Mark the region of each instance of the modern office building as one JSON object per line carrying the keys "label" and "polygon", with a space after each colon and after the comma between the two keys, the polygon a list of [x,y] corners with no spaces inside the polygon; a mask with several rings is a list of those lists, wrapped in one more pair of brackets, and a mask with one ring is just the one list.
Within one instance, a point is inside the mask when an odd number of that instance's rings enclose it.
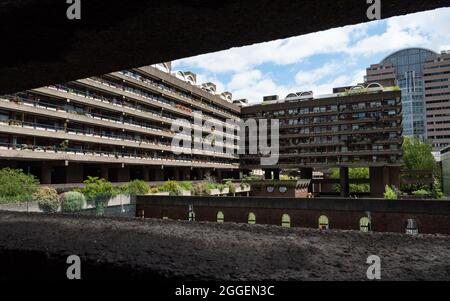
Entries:
{"label": "modern office building", "polygon": [[436,158],[439,158],[439,150],[450,144],[449,126],[448,116],[446,112],[450,98],[450,79],[449,54],[443,52],[440,54],[430,50],[419,48],[411,48],[398,51],[390,55],[379,63],[371,66],[367,71],[366,82],[382,82],[386,80],[395,80],[402,91],[403,121],[404,136],[416,137],[423,140],[429,139],[432,143]]}
{"label": "modern office building", "polygon": [[400,176],[400,167],[402,163],[402,116],[401,93],[398,87],[384,87],[378,84],[373,83],[365,86],[348,87],[334,89],[334,94],[315,98],[311,92],[291,94],[281,100],[276,96],[268,97],[260,104],[242,108],[242,118],[271,119],[280,119],[279,142],[280,146],[278,165],[270,167],[260,165],[260,155],[247,153],[241,157],[241,168],[249,170],[258,169],[266,169],[266,178],[278,178],[281,169],[299,169],[303,179],[313,179],[312,174],[315,169],[336,167],[340,168],[341,183],[343,196],[348,196],[349,190],[348,167],[370,167],[370,183],[372,195],[380,197],[383,193],[386,185],[394,185],[399,188]]}
{"label": "modern office building", "polygon": [[[186,119],[194,129],[202,133],[200,138],[187,135],[189,139],[207,139],[212,135],[218,135],[228,119],[239,119],[241,108],[231,102],[231,93],[216,94],[214,84],[197,85],[195,73],[187,72],[171,73],[171,63],[155,65],[78,80],[65,84],[48,86],[0,97],[0,167],[20,168],[37,176],[42,184],[80,183],[89,176],[99,176],[114,182],[125,182],[131,179],[143,179],[148,181],[196,179],[202,179],[206,173],[220,175],[233,172],[239,168],[237,155],[223,152],[216,152],[190,145],[182,150],[183,154],[175,155],[171,143],[175,134],[172,125]],[[233,134],[223,134],[234,142],[216,141],[217,145],[233,149],[237,148],[238,131]],[[213,123],[213,127],[194,125],[196,119]]]}
{"label": "modern office building", "polygon": [[450,51],[448,52],[443,52],[439,55],[433,56],[425,62],[424,69],[425,92],[427,129],[428,137],[433,142],[433,148],[436,152],[450,145]]}
{"label": "modern office building", "polygon": [[441,150],[441,158],[442,178],[442,189],[443,193],[447,196],[450,196],[450,146],[446,147]]}

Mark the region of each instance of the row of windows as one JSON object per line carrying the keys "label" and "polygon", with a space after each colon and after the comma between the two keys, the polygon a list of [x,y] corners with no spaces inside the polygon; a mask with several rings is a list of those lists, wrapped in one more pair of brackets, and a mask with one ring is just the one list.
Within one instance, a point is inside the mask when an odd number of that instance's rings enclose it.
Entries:
{"label": "row of windows", "polygon": [[[405,233],[413,235],[418,234],[418,225],[415,219],[408,219],[405,223]],[[362,217],[359,221],[359,227],[360,231],[365,232],[371,232],[372,228],[371,220],[367,217]],[[318,228],[321,230],[326,230],[330,229],[329,218],[325,215],[321,215],[318,220]],[[291,217],[287,214],[283,214],[281,220],[281,227],[291,228]],[[256,225],[256,214],[251,211],[248,215],[248,224]],[[225,223],[225,214],[220,210],[217,214],[217,223]],[[190,211],[188,217],[190,221],[195,221],[195,211]],[[168,217],[163,217],[163,219],[168,219]]]}

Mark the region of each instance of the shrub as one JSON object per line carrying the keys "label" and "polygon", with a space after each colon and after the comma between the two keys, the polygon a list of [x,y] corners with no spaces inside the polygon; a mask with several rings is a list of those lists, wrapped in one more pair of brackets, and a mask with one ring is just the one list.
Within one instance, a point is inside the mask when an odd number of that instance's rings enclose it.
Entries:
{"label": "shrub", "polygon": [[179,193],[180,187],[177,181],[168,181],[163,184],[165,185],[160,186],[159,189],[160,192],[169,192],[171,196],[176,195],[180,194]]}
{"label": "shrub", "polygon": [[195,184],[192,191],[193,191],[193,194],[198,196],[203,194],[205,189],[203,183],[198,183],[196,184]]}
{"label": "shrub", "polygon": [[95,203],[97,215],[104,215],[104,209],[107,205],[108,201],[113,197],[114,197],[119,193],[118,190],[113,187],[112,183],[105,180],[106,179],[101,179],[97,177],[88,177],[88,180],[84,181],[85,187],[79,190],[85,197],[87,201]]}
{"label": "shrub", "polygon": [[155,194],[159,192],[160,192],[158,187],[153,187],[150,189],[150,193]]}
{"label": "shrub", "polygon": [[64,194],[61,204],[62,213],[63,212],[67,212],[69,213],[81,211],[83,207],[85,204],[86,200],[85,196],[81,193],[76,191],[72,191]]}
{"label": "shrub", "polygon": [[412,193],[414,196],[423,197],[428,197],[432,194],[428,191],[423,189],[415,191]]}
{"label": "shrub", "polygon": [[398,196],[395,190],[390,187],[391,186],[386,185],[385,189],[384,198],[388,200],[394,200],[398,199]]}
{"label": "shrub", "polygon": [[143,195],[147,194],[150,190],[149,186],[145,181],[141,180],[134,180],[129,183],[125,184],[119,189],[125,194],[134,196],[135,195]]}
{"label": "shrub", "polygon": [[33,200],[38,202],[38,205],[41,210],[48,213],[53,213],[57,212],[61,204],[60,199],[56,190],[52,188],[47,187],[43,187],[38,189],[38,191],[33,194]]}
{"label": "shrub", "polygon": [[26,174],[21,170],[15,169],[5,168],[0,170],[0,203],[7,203],[24,202],[31,201],[33,197],[33,193],[37,192],[39,181],[32,175]]}
{"label": "shrub", "polygon": [[179,185],[181,189],[187,191],[191,191],[193,190],[193,186],[192,182],[186,181],[185,182],[181,182]]}
{"label": "shrub", "polygon": [[236,191],[236,187],[232,181],[228,181],[224,184],[229,188],[230,193],[235,193]]}

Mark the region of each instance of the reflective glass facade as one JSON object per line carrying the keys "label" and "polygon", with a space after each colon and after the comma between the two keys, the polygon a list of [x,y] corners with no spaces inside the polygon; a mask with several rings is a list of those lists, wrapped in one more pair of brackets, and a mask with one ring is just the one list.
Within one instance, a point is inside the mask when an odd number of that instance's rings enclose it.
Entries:
{"label": "reflective glass facade", "polygon": [[394,67],[396,71],[396,79],[402,91],[403,121],[404,135],[409,136],[413,136],[422,139],[427,139],[426,128],[426,122],[425,99],[424,87],[423,68],[425,61],[432,56],[437,54],[429,50],[418,48],[411,48],[399,51],[389,56],[381,62],[382,65],[391,63]]}

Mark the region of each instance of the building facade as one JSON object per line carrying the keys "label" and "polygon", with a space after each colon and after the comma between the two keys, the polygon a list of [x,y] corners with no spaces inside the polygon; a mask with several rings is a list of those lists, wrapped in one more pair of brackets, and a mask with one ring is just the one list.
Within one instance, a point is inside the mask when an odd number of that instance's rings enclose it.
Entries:
{"label": "building facade", "polygon": [[[206,173],[215,174],[232,173],[239,168],[237,154],[219,153],[198,148],[193,144],[179,150],[183,153],[177,156],[171,143],[175,134],[173,126],[186,121],[201,134],[201,138],[188,135],[191,140],[203,140],[214,134],[219,134],[228,119],[239,119],[240,107],[232,103],[230,93],[216,95],[211,85],[197,85],[195,74],[189,72],[172,74],[170,62],[79,80],[64,84],[43,87],[0,97],[0,167],[20,168],[37,176],[42,184],[80,183],[89,176],[99,176],[114,182],[124,182],[134,179],[141,179],[149,181],[160,181],[169,179],[188,180],[202,179]],[[237,149],[238,131],[233,134],[222,134],[230,140],[215,143],[231,149]],[[194,124],[194,120],[207,121],[215,126],[211,127]]]}
{"label": "building facade", "polygon": [[419,48],[411,48],[398,51],[390,55],[378,64],[373,65],[367,69],[366,82],[382,82],[386,80],[395,80],[397,85],[401,88],[402,92],[403,120],[403,131],[405,136],[415,137],[424,140],[429,139],[433,145],[435,156],[439,160],[439,151],[450,144],[449,125],[449,116],[446,112],[450,98],[450,71],[449,55],[446,51],[439,54],[430,50]]}
{"label": "building facade", "polygon": [[442,189],[443,193],[447,196],[450,196],[450,146],[447,147],[441,150],[441,159],[442,181]]}
{"label": "building facade", "polygon": [[372,196],[382,196],[386,185],[393,185],[399,188],[399,173],[402,162],[402,118],[401,91],[396,87],[384,87],[379,84],[372,83],[366,86],[347,87],[334,89],[335,94],[314,98],[311,92],[292,94],[285,99],[279,101],[276,97],[257,105],[242,108],[242,119],[279,119],[279,158],[277,166],[260,166],[260,155],[247,153],[241,157],[241,168],[250,170],[257,169],[266,169],[266,179],[279,177],[280,170],[287,169],[295,169],[300,170],[302,179],[312,179],[314,169],[337,167],[340,168],[342,195],[348,196],[349,190],[348,167],[370,167]]}
{"label": "building facade", "polygon": [[450,52],[442,52],[441,54],[430,58],[425,62],[424,69],[425,95],[426,102],[427,128],[428,138],[432,141],[434,151],[438,151],[450,145]]}

